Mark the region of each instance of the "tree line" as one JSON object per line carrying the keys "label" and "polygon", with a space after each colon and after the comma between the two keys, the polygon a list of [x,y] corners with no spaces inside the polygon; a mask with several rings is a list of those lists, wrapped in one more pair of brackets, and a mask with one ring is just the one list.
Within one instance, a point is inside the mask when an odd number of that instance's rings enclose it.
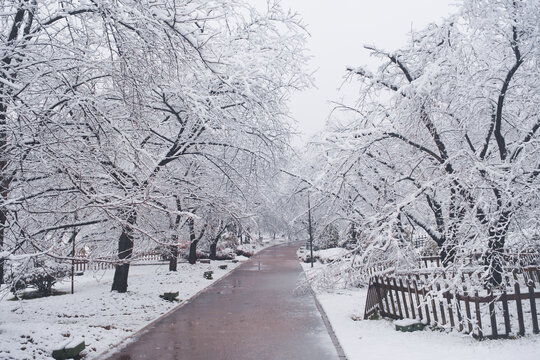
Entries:
{"label": "tree line", "polygon": [[241,0],[78,1],[66,0],[15,0],[2,2],[0,57],[0,281],[12,282],[53,260],[62,261],[73,259],[72,244],[90,249],[90,257],[115,254],[117,263],[112,290],[126,292],[130,260],[137,252],[159,245],[174,250],[181,239],[195,246],[203,236],[215,243],[227,228],[246,229],[268,205],[264,180],[271,177],[289,149],[291,130],[287,117],[286,102],[292,91],[305,87],[311,81],[304,71],[306,34],[297,15],[283,10],[276,1],[269,1],[265,10],[258,10]]}
{"label": "tree line", "polygon": [[358,95],[354,103],[337,105],[327,130],[312,145],[311,162],[319,165],[311,183],[318,193],[319,215],[324,223],[339,226],[344,237],[353,238],[362,257],[360,263],[371,264],[384,260],[398,261],[412,257],[411,241],[414,236],[425,236],[435,243],[445,266],[465,266],[471,258],[481,255],[483,277],[488,285],[500,284],[506,255],[530,250],[538,252],[539,231],[540,157],[538,131],[540,127],[540,35],[538,31],[540,20],[540,4],[535,1],[507,0],[465,0],[458,11],[438,24],[433,23],[422,30],[411,32],[407,46],[390,52],[370,45],[365,48],[381,62],[376,70],[361,67],[347,67],[347,81],[357,85]]}

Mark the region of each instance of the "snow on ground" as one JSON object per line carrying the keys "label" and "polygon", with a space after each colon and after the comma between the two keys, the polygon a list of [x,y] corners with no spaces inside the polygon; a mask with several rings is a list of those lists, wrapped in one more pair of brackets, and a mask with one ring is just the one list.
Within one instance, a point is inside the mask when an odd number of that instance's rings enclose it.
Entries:
{"label": "snow on ground", "polygon": [[343,257],[344,256],[350,252],[346,249],[342,248],[328,248],[330,249],[326,249],[317,251],[318,258],[324,263],[330,262]]}
{"label": "snow on ground", "polygon": [[[343,257],[347,255],[350,251],[346,249],[342,248],[330,248],[326,249],[313,251],[313,258],[323,263],[327,263]],[[310,252],[308,248],[301,247],[297,253],[299,257],[303,262],[307,262],[310,257]]]}
{"label": "snow on ground", "polygon": [[[168,272],[168,263],[148,265],[130,266],[128,293],[110,292],[114,270],[105,270],[97,272],[88,272],[75,278],[75,293],[38,299],[11,301],[9,295],[0,300],[0,359],[52,359],[51,355],[52,351],[73,338],[83,338],[86,343],[86,359],[94,359],[104,352],[139,330],[152,321],[180,304],[163,300],[158,296],[166,292],[179,292],[179,300],[186,301],[245,261],[246,257],[237,257],[240,262],[222,261],[213,261],[209,264],[195,264],[179,263],[177,272]],[[70,281],[55,285],[58,291],[70,291]],[[203,278],[203,273],[212,269],[214,281]],[[222,264],[227,264],[227,270],[218,268]]]}
{"label": "snow on ground", "polygon": [[[480,359],[501,360],[515,359],[526,360],[536,360],[540,358],[540,335],[531,335],[513,340],[490,340],[478,341],[468,336],[456,332],[446,333],[428,330],[409,333],[395,331],[394,322],[389,320],[363,320],[364,306],[367,293],[367,289],[348,289],[329,292],[318,291],[317,298],[325,311],[337,337],[349,360],[384,360],[388,359],[419,360],[455,360],[476,360]],[[309,270],[309,264],[302,264],[305,270]]]}

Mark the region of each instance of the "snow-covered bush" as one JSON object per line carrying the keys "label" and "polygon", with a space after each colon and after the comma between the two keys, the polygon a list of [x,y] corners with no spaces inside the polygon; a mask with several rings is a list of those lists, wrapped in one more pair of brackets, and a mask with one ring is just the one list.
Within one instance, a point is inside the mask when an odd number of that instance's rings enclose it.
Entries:
{"label": "snow-covered bush", "polygon": [[34,258],[25,266],[18,266],[13,268],[7,279],[11,290],[15,295],[25,288],[34,288],[40,296],[48,296],[52,294],[52,288],[56,282],[60,281],[70,274],[71,265],[64,262],[58,262],[49,258]]}
{"label": "snow-covered bush", "polygon": [[431,239],[428,239],[425,243],[421,250],[421,255],[424,256],[438,256],[439,254],[439,248],[436,242]]}
{"label": "snow-covered bush", "polygon": [[314,241],[314,248],[315,246],[319,249],[325,249],[338,247],[339,239],[339,234],[338,230],[334,224],[330,224],[325,226],[321,232],[317,235]]}
{"label": "snow-covered bush", "polygon": [[216,260],[231,260],[235,258],[236,256],[236,254],[233,248],[228,247],[224,248],[220,248],[218,247],[216,254]]}
{"label": "snow-covered bush", "polygon": [[328,263],[342,258],[346,256],[349,252],[349,251],[343,248],[330,248],[328,249],[320,250],[317,252],[317,256],[320,262],[324,264],[324,263]]}
{"label": "snow-covered bush", "polygon": [[239,247],[239,242],[238,238],[234,232],[225,232],[220,238],[219,242],[217,243],[216,252],[216,260],[227,260],[234,259],[236,255],[236,249],[238,245]]}
{"label": "snow-covered bush", "polygon": [[236,255],[241,256],[250,257],[254,255],[255,249],[254,251],[254,246],[250,245],[238,245],[236,249]]}
{"label": "snow-covered bush", "polygon": [[361,237],[360,231],[358,230],[356,224],[352,223],[347,227],[347,232],[345,236],[345,239],[341,241],[340,246],[341,247],[349,249],[353,249],[357,247]]}
{"label": "snow-covered bush", "polygon": [[[324,264],[337,260],[344,258],[349,252],[349,251],[343,248],[328,248],[330,249],[318,250],[313,252],[313,259]],[[301,261],[307,263],[311,262],[310,257],[310,250],[303,250],[298,252],[298,256]]]}

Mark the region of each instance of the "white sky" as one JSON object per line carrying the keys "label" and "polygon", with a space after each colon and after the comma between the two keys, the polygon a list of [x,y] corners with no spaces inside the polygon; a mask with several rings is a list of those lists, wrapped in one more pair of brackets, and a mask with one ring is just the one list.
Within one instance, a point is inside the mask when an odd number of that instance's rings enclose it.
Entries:
{"label": "white sky", "polygon": [[305,140],[316,132],[322,130],[332,108],[328,101],[338,101],[345,96],[345,91],[337,92],[342,83],[346,66],[375,65],[374,59],[369,57],[369,52],[363,49],[363,45],[368,44],[388,50],[394,50],[406,44],[408,34],[412,28],[420,29],[431,22],[438,22],[449,14],[457,11],[456,4],[461,0],[285,0],[281,1],[282,6],[298,12],[304,20],[311,35],[308,45],[313,56],[310,67],[315,70],[316,89],[311,89],[295,95],[290,104],[292,117],[298,121],[298,130],[304,134],[301,139]]}

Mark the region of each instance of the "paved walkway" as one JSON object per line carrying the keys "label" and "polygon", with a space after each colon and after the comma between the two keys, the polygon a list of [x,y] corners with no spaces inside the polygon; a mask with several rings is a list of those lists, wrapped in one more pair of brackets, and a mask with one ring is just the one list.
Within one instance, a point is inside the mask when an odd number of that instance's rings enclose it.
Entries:
{"label": "paved walkway", "polygon": [[265,249],[255,257],[235,270],[227,277],[217,282],[189,303],[157,321],[140,334],[136,340],[114,355],[109,359],[124,360],[146,359],[211,360],[330,360],[339,358],[311,293],[298,294],[295,290],[302,271],[296,256],[298,245],[286,244]]}

